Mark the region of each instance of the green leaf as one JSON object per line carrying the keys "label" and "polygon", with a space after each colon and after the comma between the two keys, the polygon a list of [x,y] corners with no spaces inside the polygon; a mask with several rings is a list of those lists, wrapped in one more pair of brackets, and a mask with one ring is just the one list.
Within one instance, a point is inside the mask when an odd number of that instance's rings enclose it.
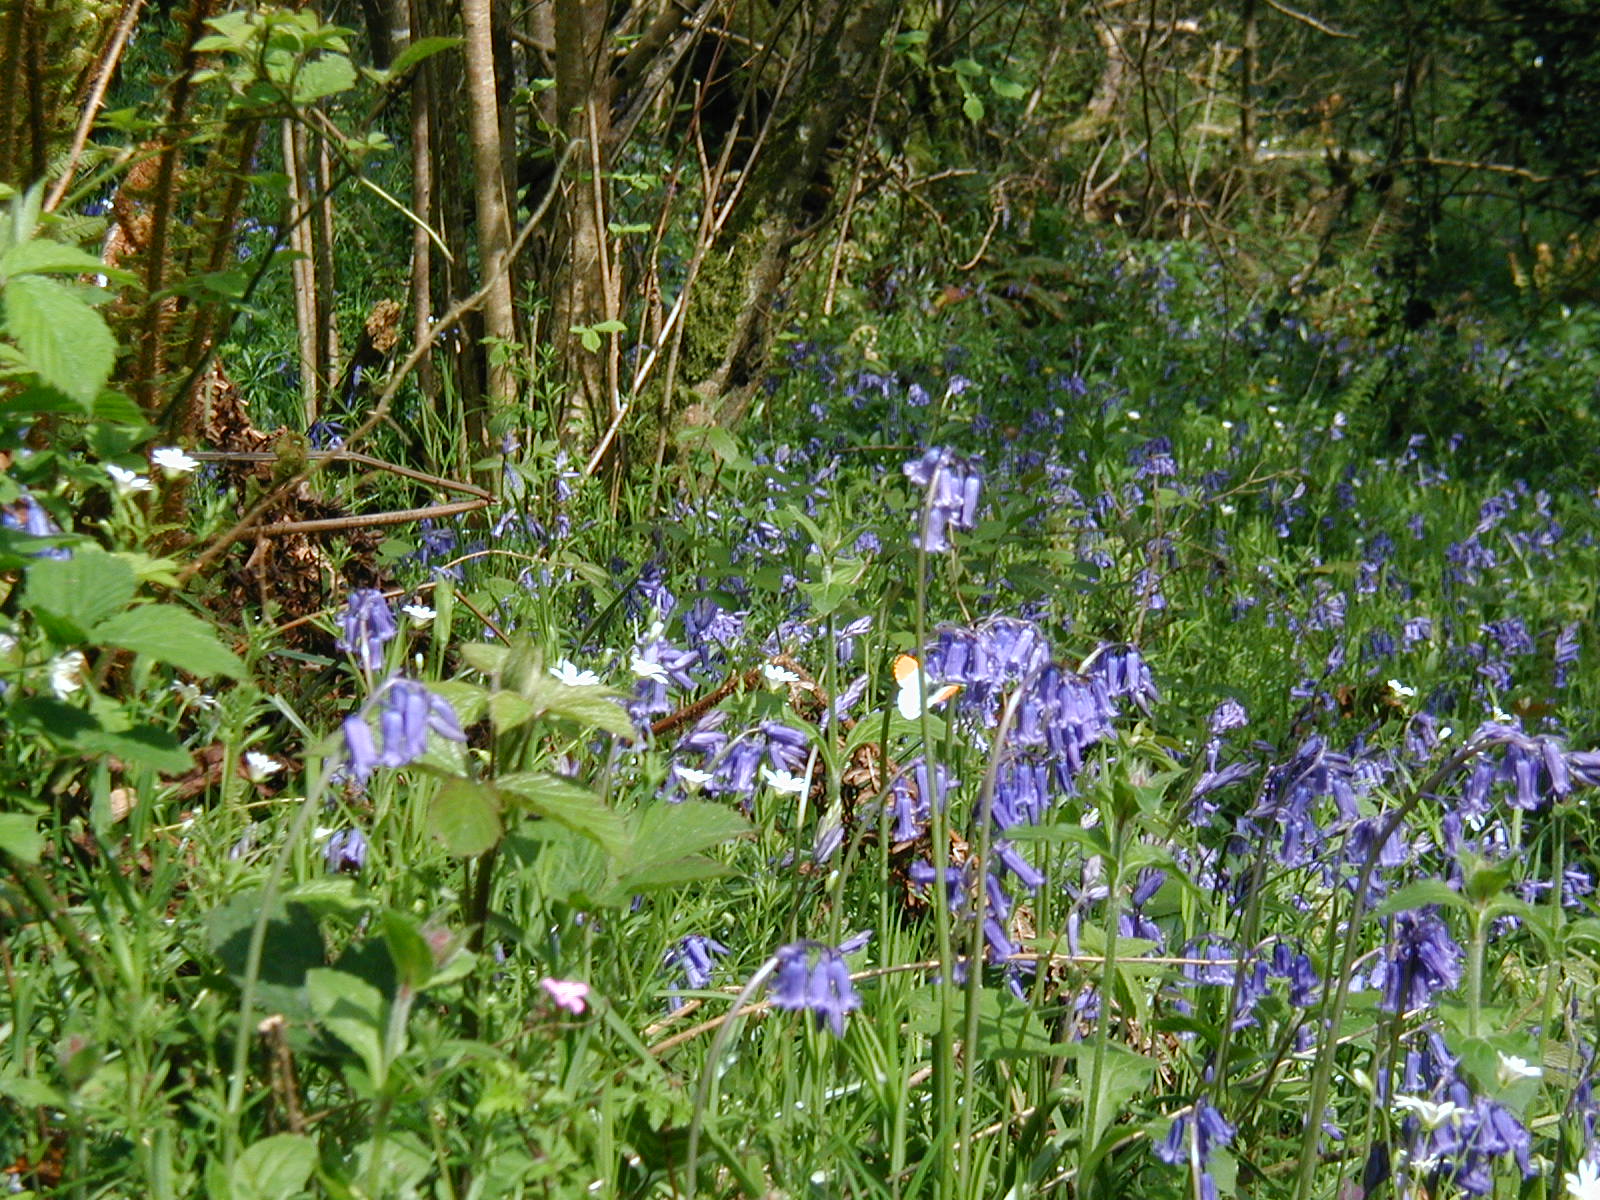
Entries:
{"label": "green leaf", "polygon": [[533,703],[518,693],[500,689],[489,696],[487,709],[497,734],[516,728],[532,719],[538,711]]}
{"label": "green leaf", "polygon": [[[323,936],[312,914],[302,905],[278,902],[268,920],[254,1000],[258,1009],[300,1017],[308,1014],[303,988],[309,972],[325,964]],[[252,932],[261,908],[262,894],[259,888],[237,895],[227,903],[209,911],[203,920],[208,946],[237,985],[242,981]]]}
{"label": "green leaf", "polygon": [[46,611],[76,627],[74,641],[85,640],[90,627],[126,606],[136,593],[137,581],[133,568],[123,559],[96,549],[80,548],[70,560],[40,559],[29,566],[24,600],[28,606]]}
{"label": "green leaf", "polygon": [[463,660],[475,670],[487,675],[496,675],[502,671],[510,654],[510,648],[504,645],[489,643],[466,643],[458,648]]}
{"label": "green leaf", "polygon": [[388,69],[389,78],[397,77],[427,58],[455,47],[463,40],[458,37],[426,37],[414,40],[394,58]]}
{"label": "green leaf", "polygon": [[1370,915],[1375,918],[1380,918],[1404,911],[1435,905],[1461,909],[1469,907],[1467,900],[1441,880],[1431,879],[1417,882],[1403,887],[1373,909]]}
{"label": "green leaf", "polygon": [[732,867],[701,855],[691,855],[664,862],[653,862],[642,868],[626,872],[617,879],[612,899],[620,904],[633,895],[678,887],[688,883],[727,876],[736,873]]}
{"label": "green leaf", "polygon": [[971,58],[962,58],[952,62],[952,69],[959,75],[969,78],[980,78],[984,73],[982,66]]}
{"label": "green leaf", "polygon": [[327,968],[317,968],[307,972],[305,986],[312,1010],[325,1028],[354,1052],[361,1060],[375,1086],[381,1088],[386,1075],[383,1036],[386,1024],[384,999],[375,987],[354,975]]}
{"label": "green leaf", "polygon": [[1021,99],[1027,95],[1028,89],[1024,85],[1008,79],[1002,76],[995,75],[990,77],[989,83],[992,91],[997,95],[1006,99]]}
{"label": "green leaf", "polygon": [[349,59],[343,55],[329,53],[304,63],[295,76],[291,101],[296,106],[308,105],[324,98],[353,88],[357,80],[356,73]]}
{"label": "green leaf", "polygon": [[72,739],[72,745],[86,754],[97,756],[113,756],[128,764],[144,765],[164,774],[173,775],[184,773],[193,766],[192,756],[169,731],[150,724],[141,724],[125,730],[96,729],[84,732]]}
{"label": "green leaf", "polygon": [[116,356],[115,342],[103,319],[77,291],[59,282],[36,275],[16,275],[7,281],[3,293],[6,328],[40,378],[89,410],[108,378]]}
{"label": "green leaf", "polygon": [[622,857],[628,852],[630,843],[626,826],[619,814],[606,806],[596,793],[576,781],[541,772],[522,772],[500,777],[497,782],[498,791],[518,806],[555,822],[591,840],[613,857]]}
{"label": "green leaf", "polygon": [[0,276],[13,276],[23,274],[99,274],[125,282],[132,282],[136,277],[130,272],[109,268],[95,255],[76,247],[44,238],[34,238],[10,249],[0,256]]}
{"label": "green leaf", "polygon": [[703,801],[687,801],[677,804],[657,803],[645,809],[640,818],[633,839],[633,851],[629,861],[629,869],[636,872],[654,864],[663,864],[751,834],[753,830],[749,822],[731,808]]}
{"label": "green leaf", "polygon": [[195,615],[175,605],[157,603],[129,609],[95,626],[91,635],[98,641],[146,655],[159,661],[179,666],[198,677],[217,675],[241,678],[247,674],[243,661],[222,645],[210,627]]}
{"label": "green leaf", "polygon": [[969,94],[965,99],[962,106],[962,111],[969,121],[976,123],[984,119],[985,113],[985,108],[981,100],[975,95]]}
{"label": "green leaf", "polygon": [[286,1133],[268,1137],[246,1148],[234,1164],[231,1180],[233,1200],[287,1200],[303,1192],[318,1162],[318,1153],[314,1142],[306,1135]]}
{"label": "green leaf", "polygon": [[427,816],[427,831],[442,841],[449,853],[462,857],[472,857],[483,853],[498,843],[503,831],[500,815],[500,800],[494,788],[482,782],[459,777],[452,777],[445,780],[429,805]]}
{"label": "green leaf", "polygon": [[409,914],[392,909],[384,911],[381,921],[384,940],[395,966],[398,981],[416,991],[424,988],[434,974],[435,966],[433,952],[416,919]]}
{"label": "green leaf", "polygon": [[30,865],[38,864],[44,845],[44,839],[38,829],[37,817],[22,813],[2,813],[0,817],[0,852]]}

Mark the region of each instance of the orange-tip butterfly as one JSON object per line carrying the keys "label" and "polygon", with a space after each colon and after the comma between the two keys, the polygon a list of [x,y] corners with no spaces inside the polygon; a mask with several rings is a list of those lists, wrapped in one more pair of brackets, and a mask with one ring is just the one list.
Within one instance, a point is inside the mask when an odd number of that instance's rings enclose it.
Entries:
{"label": "orange-tip butterfly", "polygon": [[[917,720],[923,713],[923,679],[919,661],[913,655],[901,654],[893,662],[893,672],[898,685],[897,707],[901,715],[909,720]],[[928,708],[934,708],[946,702],[960,690],[959,685],[946,685],[927,692],[926,703]]]}

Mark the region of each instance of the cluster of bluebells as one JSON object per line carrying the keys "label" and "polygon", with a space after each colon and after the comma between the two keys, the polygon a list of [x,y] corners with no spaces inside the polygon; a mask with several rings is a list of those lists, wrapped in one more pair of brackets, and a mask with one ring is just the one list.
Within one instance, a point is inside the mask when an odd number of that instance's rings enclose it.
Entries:
{"label": "cluster of bluebells", "polygon": [[1211,1158],[1215,1150],[1229,1146],[1237,1130],[1203,1094],[1194,1104],[1174,1119],[1166,1137],[1155,1145],[1155,1154],[1165,1163],[1186,1168],[1197,1175],[1198,1191],[1201,1200],[1216,1200],[1218,1193],[1210,1168]]}
{"label": "cluster of bluebells", "polygon": [[[1511,1110],[1492,1098],[1475,1094],[1459,1073],[1459,1061],[1435,1030],[1420,1034],[1420,1047],[1408,1050],[1395,1106],[1407,1114],[1400,1129],[1407,1145],[1402,1167],[1413,1180],[1424,1181],[1433,1195],[1448,1183],[1467,1196],[1485,1196],[1493,1192],[1495,1162],[1509,1157],[1525,1180],[1536,1173],[1531,1159],[1532,1141],[1529,1131]],[[1535,1078],[1540,1072],[1520,1060],[1501,1056],[1500,1074],[1512,1083],[1517,1078]]]}
{"label": "cluster of bluebells", "polygon": [[[788,777],[803,771],[810,753],[810,740],[803,731],[775,720],[761,720],[756,726],[733,737],[726,732],[727,712],[717,709],[707,714],[679,741],[673,769],[675,776],[689,787],[711,795],[737,799],[748,812],[763,770]],[[701,767],[694,767],[684,760],[688,755],[699,759]]]}
{"label": "cluster of bluebells", "polygon": [[663,965],[667,970],[677,972],[682,979],[669,983],[667,1004],[669,1011],[677,1011],[685,1003],[679,993],[683,990],[702,990],[710,986],[714,964],[712,956],[727,955],[728,947],[707,935],[693,934],[684,937],[666,951]]}
{"label": "cluster of bluebells", "polygon": [[826,1027],[836,1036],[843,1036],[846,1016],[862,1006],[844,957],[864,947],[870,938],[870,932],[862,932],[846,940],[837,947],[814,941],[802,941],[781,946],[775,953],[770,987],[772,1007],[785,1010],[812,1012],[819,1029]]}
{"label": "cluster of bluebells", "polygon": [[[450,703],[417,681],[395,675],[382,683],[362,710],[345,719],[343,726],[345,749],[344,770],[358,783],[364,784],[377,767],[403,767],[426,753],[429,731],[459,743],[466,739]],[[374,738],[368,714],[375,705],[378,709],[381,744]]]}
{"label": "cluster of bluebells", "polygon": [[375,588],[353,589],[339,618],[341,634],[336,643],[337,648],[353,655],[364,670],[371,671],[383,666],[385,645],[396,636],[398,631],[392,610],[382,592]]}
{"label": "cluster of bluebells", "polygon": [[982,480],[975,466],[946,448],[935,447],[902,467],[903,472],[912,483],[925,491],[922,520],[913,544],[930,553],[940,553],[949,549],[948,530],[971,530],[975,525]]}

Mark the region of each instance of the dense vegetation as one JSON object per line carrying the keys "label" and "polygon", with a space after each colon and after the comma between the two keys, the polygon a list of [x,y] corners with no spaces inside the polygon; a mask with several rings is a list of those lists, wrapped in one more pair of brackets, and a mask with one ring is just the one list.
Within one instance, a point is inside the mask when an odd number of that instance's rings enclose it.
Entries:
{"label": "dense vegetation", "polygon": [[1600,1197],[1595,1094],[1600,689],[1589,674],[1600,547],[1596,485],[1595,62],[1583,4],[1056,5],[382,2],[293,6],[19,0],[0,13],[0,231],[0,1166],[13,1193],[87,1197],[916,1196]]}

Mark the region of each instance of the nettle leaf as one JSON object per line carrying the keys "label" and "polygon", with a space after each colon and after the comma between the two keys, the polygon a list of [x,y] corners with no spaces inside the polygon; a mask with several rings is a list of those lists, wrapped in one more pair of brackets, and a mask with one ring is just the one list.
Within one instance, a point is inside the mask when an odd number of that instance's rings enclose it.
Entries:
{"label": "nettle leaf", "polygon": [[127,605],[137,590],[136,573],[131,565],[121,558],[96,549],[80,548],[70,560],[39,559],[28,566],[24,600],[29,607],[42,610],[70,624],[72,641],[87,640],[87,630]]}
{"label": "nettle leaf", "polygon": [[37,864],[43,851],[44,840],[38,829],[37,817],[21,813],[2,813],[0,817],[0,852],[27,864]]}
{"label": "nettle leaf", "polygon": [[388,77],[396,78],[424,59],[453,48],[461,42],[462,38],[437,36],[417,39],[413,41],[393,59],[388,70]]}
{"label": "nettle leaf", "polygon": [[450,777],[443,782],[427,809],[427,828],[429,833],[443,842],[448,852],[461,857],[471,857],[484,853],[498,843],[502,835],[501,801],[494,788],[488,784],[460,777]]}
{"label": "nettle leaf", "polygon": [[40,379],[90,409],[109,376],[115,359],[116,344],[103,319],[76,290],[60,282],[37,275],[18,275],[7,280],[3,293],[6,329]]}
{"label": "nettle leaf", "polygon": [[268,1137],[251,1145],[242,1152],[234,1164],[230,1181],[233,1200],[287,1200],[302,1193],[318,1162],[318,1151],[312,1139],[302,1134],[285,1133]]}
{"label": "nettle leaf", "polygon": [[644,810],[635,829],[629,865],[630,871],[640,871],[648,867],[667,863],[751,834],[754,829],[747,820],[731,808],[704,801],[685,801],[678,804],[658,803]]}
{"label": "nettle leaf", "polygon": [[296,105],[307,105],[324,98],[353,88],[357,80],[356,73],[349,59],[341,54],[324,54],[303,64],[295,76],[291,101]]}
{"label": "nettle leaf", "polygon": [[150,656],[158,661],[176,665],[201,678],[217,675],[239,678],[246,676],[246,667],[238,657],[222,645],[210,627],[195,615],[172,604],[149,604],[122,612],[96,625],[92,631],[93,638],[100,642]]}
{"label": "nettle leaf", "polygon": [[13,247],[0,256],[0,276],[8,277],[25,274],[96,274],[123,282],[133,282],[136,277],[130,272],[107,267],[97,256],[77,247],[45,238],[35,238]]}
{"label": "nettle leaf", "polygon": [[521,772],[500,777],[497,781],[498,790],[521,808],[557,823],[572,831],[588,838],[614,857],[620,857],[628,853],[630,843],[627,828],[621,816],[607,806],[595,792],[576,781],[541,772]]}

